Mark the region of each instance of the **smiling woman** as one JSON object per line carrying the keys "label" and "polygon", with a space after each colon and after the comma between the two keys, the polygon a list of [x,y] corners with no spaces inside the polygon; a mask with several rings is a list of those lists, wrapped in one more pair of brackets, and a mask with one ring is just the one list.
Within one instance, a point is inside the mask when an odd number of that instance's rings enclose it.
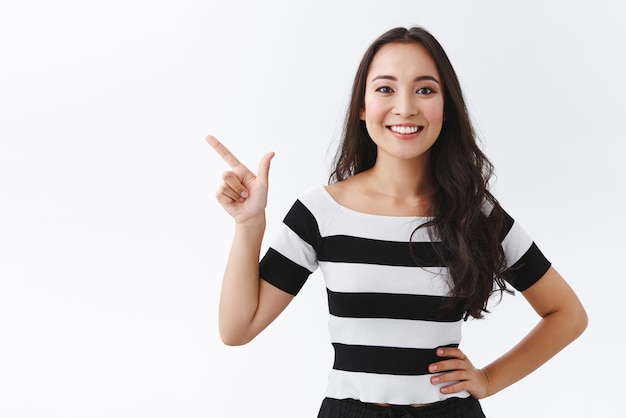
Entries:
{"label": "smiling woman", "polygon": [[[479,402],[488,418],[623,417],[619,396],[626,361],[608,355],[624,322],[618,315],[626,290],[620,267],[626,233],[626,173],[623,118],[626,113],[626,61],[620,53],[626,36],[626,2],[570,0],[544,2],[372,0],[179,1],[117,0],[105,2],[31,0],[0,3],[0,374],[0,417],[128,418],[307,417],[316,415],[332,378],[356,376],[389,380],[371,387],[378,390],[405,381],[418,392],[439,394],[427,368],[429,350],[463,335],[459,347],[476,368],[484,368],[523,339],[550,306],[534,310],[524,296],[532,297],[532,289],[492,298],[484,320],[432,321],[410,310],[413,305],[437,307],[452,290],[441,265],[412,269],[404,264],[438,264],[439,241],[424,227],[413,234],[413,256],[404,250],[415,227],[460,204],[468,171],[448,154],[466,146],[455,132],[454,81],[439,67],[434,91],[445,95],[442,132],[429,151],[432,183],[449,192],[432,218],[426,188],[403,193],[406,179],[394,163],[370,178],[361,193],[350,194],[350,178],[377,169],[377,148],[361,118],[369,70],[357,87],[354,126],[347,138],[358,138],[349,149],[361,159],[348,159],[342,180],[326,181],[337,166],[332,158],[342,139],[342,129],[356,70],[370,42],[392,27],[423,25],[436,36],[453,63],[480,147],[496,168],[489,189],[515,221],[502,245],[510,255],[520,225],[579,295],[591,321],[583,336],[523,380]],[[279,318],[244,347],[233,348],[221,342],[217,316],[223,273],[236,223],[212,196],[228,166],[203,139],[206,132],[215,134],[259,179],[257,164],[266,151],[272,151],[265,229],[257,263],[269,247],[304,264],[310,255],[317,268]],[[280,244],[285,213],[298,197],[319,222],[321,248],[335,248],[348,262],[315,258],[293,234],[293,244]],[[304,196],[315,185],[320,185],[319,201],[337,211],[336,223],[323,224],[326,215]],[[397,134],[426,124],[419,115],[393,121]],[[472,252],[480,240],[453,240],[448,245]],[[251,339],[232,333],[223,325],[223,338],[232,345]],[[406,355],[424,360],[410,369],[403,362],[383,364]],[[295,291],[300,269],[295,267],[285,288]],[[344,369],[367,368],[395,373],[348,372]],[[443,152],[445,137],[456,137],[453,149]],[[443,58],[432,48],[428,57],[438,64]],[[386,131],[384,139],[411,142]],[[454,306],[441,317],[456,318]],[[393,94],[390,79],[381,91]]]}
{"label": "smiling woman", "polygon": [[[220,334],[227,345],[243,345],[260,333],[284,310],[318,266],[325,277],[330,315],[329,328],[335,359],[318,418],[410,416],[421,417],[485,417],[478,400],[494,394],[532,372],[578,336],[586,327],[586,313],[575,294],[522,228],[503,209],[488,188],[493,166],[477,145],[456,74],[439,42],[423,28],[395,28],[381,35],[366,52],[356,74],[343,137],[329,185],[304,192],[287,213],[280,231],[259,263],[259,255],[264,232],[269,170],[273,152],[262,158],[257,175],[244,166],[224,145],[210,135],[207,140],[233,170],[226,173],[216,198],[235,220],[235,234],[223,281],[220,305]],[[486,311],[490,295],[509,291],[509,285],[522,293],[541,318],[537,326],[516,346],[484,368],[476,368],[460,348],[462,324],[470,316],[480,319]]]}
{"label": "smiling woman", "polygon": [[404,160],[410,160],[409,164],[428,170],[428,152],[437,139],[441,131],[443,122],[444,97],[439,81],[437,66],[424,47],[416,43],[393,43],[382,46],[372,61],[366,85],[364,105],[360,115],[372,140],[377,146],[378,162],[387,155]]}

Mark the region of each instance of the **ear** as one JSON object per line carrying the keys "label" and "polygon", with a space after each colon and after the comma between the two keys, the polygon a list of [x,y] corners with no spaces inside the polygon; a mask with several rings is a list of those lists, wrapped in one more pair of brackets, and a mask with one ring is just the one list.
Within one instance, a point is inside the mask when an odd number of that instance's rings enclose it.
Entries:
{"label": "ear", "polygon": [[365,109],[363,108],[361,108],[359,116],[360,120],[365,121]]}

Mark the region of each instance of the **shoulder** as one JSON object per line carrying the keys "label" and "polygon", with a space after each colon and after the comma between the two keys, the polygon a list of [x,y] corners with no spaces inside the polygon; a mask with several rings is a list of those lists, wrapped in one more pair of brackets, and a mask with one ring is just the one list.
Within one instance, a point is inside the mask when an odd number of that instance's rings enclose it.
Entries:
{"label": "shoulder", "polygon": [[325,185],[317,185],[307,189],[298,196],[289,213],[291,216],[295,216],[299,218],[309,218],[319,222],[334,215],[341,207],[333,198],[329,193]]}
{"label": "shoulder", "polygon": [[357,202],[360,202],[365,195],[364,190],[364,182],[365,178],[364,173],[359,173],[347,179],[325,186],[325,190],[328,196],[338,205],[346,207],[350,207],[356,210],[359,210]]}
{"label": "shoulder", "polygon": [[298,196],[297,200],[306,206],[312,208],[322,206],[332,206],[334,202],[331,195],[328,190],[328,186],[320,185],[316,185],[307,189]]}
{"label": "shoulder", "polygon": [[358,210],[359,206],[356,202],[361,202],[366,195],[363,190],[364,188],[364,178],[360,173],[347,179],[328,185],[317,185],[308,189],[298,197],[298,200],[307,206],[315,207],[319,206],[324,209],[334,211],[346,207],[352,208]]}

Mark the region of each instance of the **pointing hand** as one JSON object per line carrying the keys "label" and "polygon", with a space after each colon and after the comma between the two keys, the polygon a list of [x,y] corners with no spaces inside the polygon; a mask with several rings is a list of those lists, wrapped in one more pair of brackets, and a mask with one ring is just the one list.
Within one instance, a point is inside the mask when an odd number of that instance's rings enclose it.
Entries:
{"label": "pointing hand", "polygon": [[216,197],[218,201],[231,216],[239,223],[244,223],[264,214],[265,208],[267,203],[268,181],[270,162],[274,155],[271,151],[261,158],[258,168],[258,174],[256,175],[238,160],[223,144],[214,137],[209,135],[206,140],[232,169],[222,174],[223,182],[217,192]]}

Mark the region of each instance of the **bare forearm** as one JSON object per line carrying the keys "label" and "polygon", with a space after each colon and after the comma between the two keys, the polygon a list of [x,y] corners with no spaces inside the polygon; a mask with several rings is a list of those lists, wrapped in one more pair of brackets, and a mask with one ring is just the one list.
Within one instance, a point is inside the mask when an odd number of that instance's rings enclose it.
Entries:
{"label": "bare forearm", "polygon": [[237,223],[230,253],[225,270],[222,286],[219,311],[219,319],[220,333],[225,343],[230,344],[236,344],[246,342],[248,338],[246,333],[258,306],[259,296],[259,259],[261,245],[265,228],[265,216],[259,216],[258,218],[242,224]]}
{"label": "bare forearm", "polygon": [[222,175],[223,182],[216,193],[217,200],[236,223],[235,233],[223,280],[219,312],[219,327],[222,340],[229,345],[245,344],[261,331],[287,306],[292,296],[275,288],[269,290],[267,282],[261,282],[259,274],[259,260],[261,244],[265,230],[265,208],[267,204],[269,170],[273,152],[267,153],[260,161],[257,176],[244,165],[216,138],[209,134],[207,141],[232,169]]}
{"label": "bare forearm", "polygon": [[587,318],[582,306],[576,306],[569,310],[556,312],[546,315],[528,335],[507,353],[483,369],[488,381],[488,391],[487,396],[494,394],[514,383],[531,373],[551,358],[580,335],[587,325]]}

